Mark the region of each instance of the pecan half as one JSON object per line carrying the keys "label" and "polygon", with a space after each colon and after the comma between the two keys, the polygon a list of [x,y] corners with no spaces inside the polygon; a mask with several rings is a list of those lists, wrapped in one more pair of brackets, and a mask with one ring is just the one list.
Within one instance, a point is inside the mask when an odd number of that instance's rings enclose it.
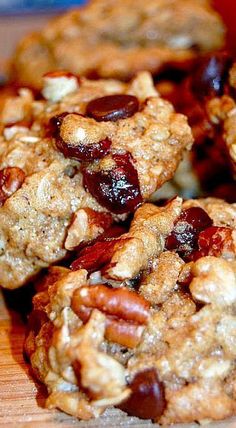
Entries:
{"label": "pecan half", "polygon": [[105,241],[97,241],[94,245],[84,248],[81,252],[78,259],[72,262],[71,266],[70,266],[72,270],[86,269],[89,272],[93,272],[102,268],[108,263],[110,262],[112,258],[114,253],[123,247],[124,243],[129,239],[127,238],[120,238],[116,239],[112,239]]}
{"label": "pecan half", "polygon": [[148,322],[149,316],[149,303],[141,296],[134,292],[124,288],[115,289],[111,289],[103,285],[97,285],[95,286],[85,286],[81,287],[74,292],[72,300],[72,308],[77,315],[81,318],[83,322],[87,321],[93,309],[98,309],[106,315],[106,328],[105,335],[106,339],[131,348],[137,346],[140,341],[145,326]]}

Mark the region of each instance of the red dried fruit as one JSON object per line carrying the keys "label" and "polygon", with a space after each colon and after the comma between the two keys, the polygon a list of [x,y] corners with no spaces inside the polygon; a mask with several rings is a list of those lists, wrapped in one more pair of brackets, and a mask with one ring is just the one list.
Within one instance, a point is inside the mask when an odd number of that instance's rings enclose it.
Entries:
{"label": "red dried fruit", "polygon": [[234,254],[234,244],[232,234],[232,229],[227,227],[223,227],[211,226],[203,231],[199,234],[198,245],[201,256],[208,256],[206,255],[218,257],[222,255],[223,253]]}
{"label": "red dried fruit", "polygon": [[0,172],[0,206],[2,206],[6,200],[21,187],[23,183],[25,178],[25,174],[23,170],[17,167],[9,167],[2,169]]}
{"label": "red dried fruit", "polygon": [[116,121],[120,119],[124,119],[134,115],[139,109],[139,104],[138,99],[134,96],[123,94],[119,94],[117,95],[112,95],[106,96],[99,98],[93,100],[88,103],[86,111],[87,116],[94,118],[97,121]]}
{"label": "red dried fruit", "polygon": [[60,134],[60,127],[64,118],[71,113],[65,112],[62,113],[57,115],[50,118],[49,123],[48,123],[46,132],[48,136],[51,136],[55,138],[59,138]]}
{"label": "red dried fruit", "polygon": [[[64,141],[60,136],[60,128],[62,124],[64,118],[71,113],[65,112],[55,116],[50,119],[48,129],[48,134],[52,136],[56,139],[56,145],[59,151],[61,151],[65,157],[67,157],[81,161],[88,162],[92,161],[96,159],[100,159],[109,153],[112,142],[109,138],[105,138],[105,139],[93,144],[74,144],[68,141]],[[76,113],[72,114],[84,117],[83,115]]]}
{"label": "red dried fruit", "polygon": [[195,249],[197,248],[197,244],[199,233],[203,230],[212,225],[212,219],[208,215],[202,208],[198,207],[191,207],[191,208],[184,210],[179,217],[177,221],[171,234],[167,237],[165,245],[168,250],[175,250],[183,257],[185,257]]}
{"label": "red dried fruit", "polygon": [[129,415],[138,417],[142,419],[156,419],[160,417],[163,413],[166,406],[166,402],[165,397],[163,384],[159,381],[156,370],[153,367],[144,371],[137,373],[134,378],[129,385],[132,392],[129,398],[119,406],[123,410],[129,414]]}
{"label": "red dried fruit", "polygon": [[73,270],[85,269],[89,272],[93,272],[99,270],[108,263],[109,263],[113,255],[115,250],[115,246],[119,244],[122,241],[118,239],[109,240],[105,241],[97,242],[93,245],[85,248],[81,251],[79,258],[74,261],[71,265],[70,268]]}
{"label": "red dried fruit", "polygon": [[205,97],[210,96],[219,96],[223,94],[225,86],[227,82],[228,77],[228,73],[232,63],[232,59],[224,52],[220,52],[206,57],[202,59],[200,63],[193,72],[191,80],[191,86],[192,90],[197,98],[201,100]]}
{"label": "red dried fruit", "polygon": [[138,175],[137,171],[134,167],[132,162],[133,160],[132,155],[128,152],[121,154],[111,154],[110,159],[112,165],[110,169],[102,169],[99,163],[96,165],[90,165],[84,168],[83,171],[84,185],[99,203],[113,213],[120,214],[134,211],[142,202],[142,198],[140,190]]}
{"label": "red dried fruit", "polygon": [[102,158],[109,153],[110,147],[112,143],[107,137],[105,139],[93,144],[79,144],[75,145],[65,141],[60,138],[56,138],[56,144],[57,148],[62,152],[64,156],[77,160],[87,162]]}

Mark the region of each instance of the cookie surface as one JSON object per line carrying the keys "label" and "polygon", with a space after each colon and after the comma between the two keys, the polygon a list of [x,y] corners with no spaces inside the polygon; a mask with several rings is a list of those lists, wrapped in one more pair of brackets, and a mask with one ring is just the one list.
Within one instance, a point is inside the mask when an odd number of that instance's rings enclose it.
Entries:
{"label": "cookie surface", "polygon": [[99,241],[83,250],[72,264],[71,269],[52,267],[40,286],[34,298],[34,308],[30,318],[25,348],[37,377],[48,387],[47,407],[56,407],[81,419],[88,419],[99,416],[108,406],[117,406],[131,415],[153,420],[163,425],[208,420],[220,420],[235,414],[236,408],[235,383],[235,329],[236,281],[235,258],[236,207],[214,198],[184,201],[177,197],[162,207],[146,203],[136,211],[128,232],[114,239]]}
{"label": "cookie surface", "polygon": [[[171,104],[159,97],[148,73],[142,73],[129,84],[122,83],[112,80],[91,81],[84,79],[79,80],[71,74],[57,72],[46,75],[43,91],[45,99],[36,100],[30,90],[21,89],[18,97],[11,97],[6,100],[1,113],[2,132],[0,146],[0,198],[1,202],[0,215],[1,252],[0,261],[1,274],[0,284],[8,288],[14,288],[22,284],[41,269],[63,258],[67,252],[84,241],[93,239],[115,220],[123,219],[165,182],[172,177],[185,150],[191,148],[192,138],[191,131],[184,116],[176,113]],[[104,216],[97,214],[103,212]]]}
{"label": "cookie surface", "polygon": [[204,2],[188,0],[153,0],[148,2],[128,0],[110,1],[93,0],[86,6],[68,13],[49,23],[40,34],[34,34],[27,37],[21,42],[12,61],[11,73],[13,79],[24,85],[36,88],[41,88],[41,78],[43,74],[55,69],[64,69],[83,75],[93,75],[101,77],[113,77],[126,80],[131,78],[137,71],[148,70],[155,73],[169,65],[184,66],[195,58],[197,53],[221,48],[224,43],[224,27],[220,18],[212,9],[208,2]]}

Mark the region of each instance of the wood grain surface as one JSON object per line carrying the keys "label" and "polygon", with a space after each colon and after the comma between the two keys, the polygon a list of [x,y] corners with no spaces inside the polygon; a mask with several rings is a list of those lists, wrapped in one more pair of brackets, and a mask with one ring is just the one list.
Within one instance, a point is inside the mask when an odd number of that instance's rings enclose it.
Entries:
{"label": "wood grain surface", "polygon": [[[111,410],[99,419],[86,422],[80,422],[75,418],[68,416],[61,412],[57,411],[50,411],[44,408],[46,392],[43,386],[35,383],[31,374],[29,365],[24,361],[23,354],[23,345],[25,330],[25,325],[22,319],[21,311],[22,307],[21,300],[28,306],[26,293],[13,292],[10,297],[5,295],[0,290],[0,427],[23,428],[45,427],[54,428],[71,428],[75,426],[79,428],[102,427],[142,427],[149,428],[153,425],[145,421],[140,421],[135,418],[128,418],[123,412],[116,410]],[[9,309],[6,304],[6,300],[10,302],[11,306],[19,307],[19,312]]]}
{"label": "wood grain surface", "polygon": [[[159,425],[154,425],[148,421],[144,421],[129,417],[119,410],[109,410],[103,416],[98,419],[85,422],[80,422],[76,419],[58,411],[50,411],[44,408],[46,392],[43,386],[35,382],[31,374],[29,365],[24,361],[23,354],[23,345],[25,330],[25,325],[22,319],[22,307],[28,307],[30,300],[30,294],[29,290],[23,291],[18,289],[16,292],[0,293],[0,428],[38,428],[71,428],[75,427],[82,428],[116,428],[121,427],[144,428],[157,428]],[[216,424],[211,424],[211,428],[236,428],[236,418],[226,422],[226,421]],[[188,425],[176,425],[175,428],[195,428],[200,426],[196,424]],[[15,310],[10,309],[12,306]]]}

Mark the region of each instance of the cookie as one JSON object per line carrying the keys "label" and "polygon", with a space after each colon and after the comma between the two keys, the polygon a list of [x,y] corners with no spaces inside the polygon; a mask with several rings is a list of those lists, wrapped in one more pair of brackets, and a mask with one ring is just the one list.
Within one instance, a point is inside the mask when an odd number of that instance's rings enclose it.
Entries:
{"label": "cookie", "polygon": [[211,7],[208,1],[178,0],[153,0],[148,2],[129,0],[93,0],[87,6],[71,11],[52,21],[39,33],[27,36],[19,45],[12,60],[11,69],[11,78],[23,85],[39,89],[42,83],[41,78],[43,74],[55,69],[66,69],[77,74],[107,78],[111,77],[125,80],[129,79],[138,71],[147,70],[155,74],[167,67],[186,68],[199,53],[220,48],[224,43],[224,26],[221,19]]}
{"label": "cookie", "polygon": [[30,316],[25,348],[35,374],[47,387],[49,395],[46,404],[50,408],[57,408],[81,419],[88,419],[99,416],[110,406],[119,407],[129,415],[152,420],[163,425],[228,418],[236,412],[235,378],[236,270],[236,205],[213,198],[183,201],[177,196],[162,207],[146,203],[139,208],[135,213],[128,232],[115,238],[100,240],[82,250],[69,268],[51,267],[33,300],[33,311]]}
{"label": "cookie", "polygon": [[27,89],[20,89],[18,97],[7,98],[1,113],[0,176],[0,234],[1,238],[0,277],[0,285],[9,288],[15,288],[23,284],[43,268],[65,257],[67,253],[85,241],[94,239],[115,221],[123,219],[151,196],[155,190],[172,177],[186,149],[190,149],[192,142],[191,131],[184,116],[176,113],[170,103],[162,99],[155,90],[151,77],[148,73],[140,73],[129,85],[113,80],[90,81],[84,78],[79,80],[69,73],[53,72],[44,77],[43,99],[35,99],[31,91]]}

